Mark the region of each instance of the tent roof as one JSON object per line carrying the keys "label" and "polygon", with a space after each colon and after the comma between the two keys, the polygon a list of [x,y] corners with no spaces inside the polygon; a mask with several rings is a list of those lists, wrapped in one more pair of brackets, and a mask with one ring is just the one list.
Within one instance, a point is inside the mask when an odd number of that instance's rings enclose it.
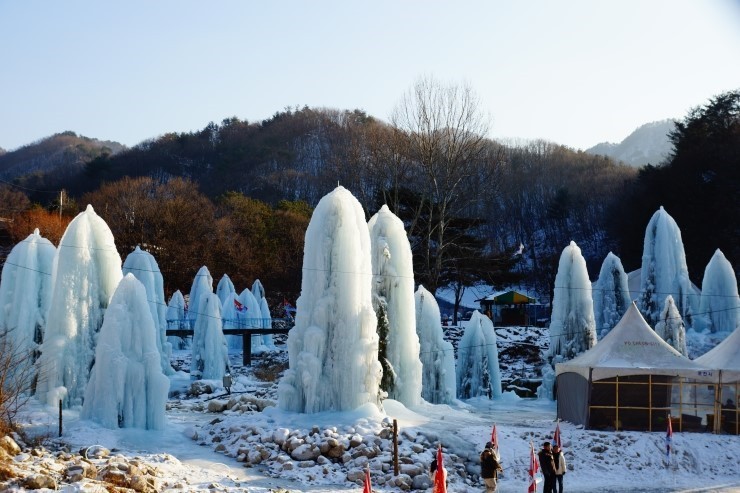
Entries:
{"label": "tent roof", "polygon": [[556,364],[556,375],[568,372],[576,372],[589,379],[589,369],[593,380],[600,380],[617,376],[654,374],[686,377],[704,381],[717,381],[718,372],[711,366],[706,366],[692,361],[682,355],[667,343],[651,329],[633,302],[620,321],[607,335],[592,348],[573,359],[563,363]]}
{"label": "tent roof", "polygon": [[510,291],[494,293],[484,298],[477,300],[478,301],[492,302],[492,304],[504,305],[519,304],[536,303],[537,300],[526,295],[513,290]]}
{"label": "tent roof", "polygon": [[708,366],[722,371],[722,380],[727,382],[740,380],[740,328],[736,328],[735,330],[714,348],[694,361],[698,364]]}

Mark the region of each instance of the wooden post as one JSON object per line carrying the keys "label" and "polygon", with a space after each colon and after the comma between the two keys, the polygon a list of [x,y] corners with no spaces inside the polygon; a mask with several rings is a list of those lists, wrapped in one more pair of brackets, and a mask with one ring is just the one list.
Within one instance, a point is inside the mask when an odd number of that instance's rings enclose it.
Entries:
{"label": "wooden post", "polygon": [[62,401],[63,400],[59,400],[59,427],[58,432],[60,438],[62,436],[63,426],[62,402]]}
{"label": "wooden post", "polygon": [[398,442],[398,424],[396,418],[393,421],[393,445],[394,475],[397,476],[399,475]]}

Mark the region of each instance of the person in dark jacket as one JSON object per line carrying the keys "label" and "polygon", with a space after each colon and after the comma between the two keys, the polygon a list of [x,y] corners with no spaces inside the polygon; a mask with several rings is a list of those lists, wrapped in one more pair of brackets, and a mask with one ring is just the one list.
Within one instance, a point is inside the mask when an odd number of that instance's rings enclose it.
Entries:
{"label": "person in dark jacket", "polygon": [[555,474],[556,470],[550,442],[544,442],[543,447],[539,452],[538,455],[540,466],[544,479],[543,493],[553,493],[555,485]]}
{"label": "person in dark jacket", "polygon": [[481,476],[486,487],[486,493],[491,493],[495,492],[497,485],[498,474],[502,469],[498,461],[496,460],[492,443],[488,442],[480,456],[481,464]]}

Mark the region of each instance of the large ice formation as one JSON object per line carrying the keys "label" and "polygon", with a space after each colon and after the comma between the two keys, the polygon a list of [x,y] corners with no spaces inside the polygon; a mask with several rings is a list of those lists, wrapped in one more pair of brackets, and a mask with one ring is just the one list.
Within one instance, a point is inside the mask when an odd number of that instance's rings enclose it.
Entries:
{"label": "large ice formation", "polygon": [[586,263],[579,247],[573,241],[565,248],[561,255],[555,281],[553,301],[552,320],[549,328],[551,341],[549,352],[550,359],[560,355],[564,360],[568,360],[589,349],[596,343],[594,312],[591,284],[588,275]]}
{"label": "large ice formation", "polygon": [[[251,291],[258,303],[260,308],[260,328],[270,329],[272,326],[272,321],[268,304],[266,298],[266,292],[264,287],[260,280],[256,279],[253,284]],[[273,337],[272,334],[263,334],[260,339],[260,343],[264,346],[269,348],[274,347]]]}
{"label": "large ice formation", "polygon": [[[381,352],[379,358],[382,365],[385,359],[383,382],[388,386],[383,386],[389,397],[397,400],[407,406],[414,406],[420,402],[422,389],[422,366],[419,355],[420,351],[419,337],[416,332],[413,265],[411,248],[402,221],[384,204],[368,223],[370,233],[373,277],[372,282],[373,305],[379,316],[384,315],[378,322],[379,342]],[[390,370],[390,375],[386,374],[386,370]]]}
{"label": "large ice formation", "polygon": [[598,279],[593,285],[593,298],[595,327],[600,340],[617,324],[631,304],[629,292],[628,279],[619,257],[609,252],[602,264]]}
{"label": "large ice formation", "polygon": [[[12,349],[15,354],[29,356],[36,352],[43,339],[46,316],[51,297],[51,275],[56,249],[52,243],[40,235],[39,230],[35,229],[33,233],[13,247],[3,266],[0,284],[0,337],[6,337],[11,346],[6,346],[6,350]],[[23,361],[32,361],[24,357]]]}
{"label": "large ice formation", "polygon": [[[168,304],[166,314],[167,328],[173,330],[184,330],[189,328],[189,324],[186,318],[185,305],[185,301],[181,292],[177,289],[172,295]],[[186,345],[184,338],[176,336],[168,336],[168,342],[172,348],[179,350],[183,349]]]}
{"label": "large ice formation", "polygon": [[439,404],[451,404],[456,397],[456,383],[455,360],[453,346],[449,341],[444,340],[439,307],[434,297],[430,292],[420,285],[415,294],[416,320],[417,333],[420,341],[420,357],[422,364],[422,398],[430,403]]}
{"label": "large ice formation", "polygon": [[654,327],[659,318],[665,297],[669,294],[673,297],[680,314],[689,327],[693,327],[693,315],[697,310],[699,294],[690,282],[680,229],[674,220],[662,207],[654,213],[648,224],[645,235],[641,271],[641,292],[639,308],[649,326]]}
{"label": "large ice formation", "polygon": [[[222,304],[221,313],[223,325],[223,329],[244,329],[247,325],[247,317],[248,310],[240,301],[239,296],[235,291],[228,294]],[[231,349],[238,350],[242,349],[243,341],[241,335],[226,335],[227,346]]]}
{"label": "large ice formation", "polygon": [[52,293],[41,356],[37,362],[39,376],[36,393],[39,400],[54,406],[62,399],[65,407],[81,404],[93,361],[97,334],[102,324],[104,314],[113,293],[122,277],[121,259],[117,251],[111,231],[89,204],[86,210],[74,218],[68,226],[61,240],[55,256],[52,277]]}
{"label": "large ice formation", "polygon": [[186,311],[186,318],[189,320],[191,328],[193,328],[200,314],[199,309],[202,298],[209,294],[213,294],[213,279],[207,267],[203,265],[198,271],[194,279],[192,284],[188,302],[188,307]]}
{"label": "large ice formation", "polygon": [[[257,300],[250,289],[246,288],[242,292],[239,297],[239,299],[246,311],[246,328],[262,328],[262,320],[260,304],[259,300]],[[252,352],[262,352],[262,337],[259,335],[253,335],[251,339],[252,348]]]}
{"label": "large ice formation", "polygon": [[308,413],[352,410],[366,403],[378,403],[381,368],[377,358],[378,351],[377,318],[372,308],[371,289],[372,272],[370,254],[370,238],[362,207],[354,196],[341,186],[320,199],[306,230],[301,294],[297,301],[296,324],[288,336],[289,367],[278,387],[279,407],[285,410]]}
{"label": "large ice formation", "polygon": [[733,267],[721,251],[717,249],[705,269],[702,285],[700,308],[701,317],[697,317],[699,323],[697,329],[708,329],[712,332],[731,332],[740,326],[740,300],[737,281]]}
{"label": "large ice formation", "polygon": [[457,382],[458,398],[465,399],[480,396],[486,396],[490,398],[500,398],[502,394],[501,380],[498,357],[497,340],[493,323],[489,318],[476,310],[472,316],[459,343],[458,350],[457,373]]}
{"label": "large ice formation", "polygon": [[227,274],[224,274],[218,283],[216,290],[216,294],[217,294],[223,306],[230,294],[236,292],[236,290],[233,283]]}
{"label": "large ice formation", "polygon": [[655,326],[655,332],[664,340],[684,356],[688,355],[686,340],[686,332],[684,323],[677,308],[672,296],[668,295],[665,300],[663,309],[659,319]]}
{"label": "large ice formation", "polygon": [[161,366],[165,374],[169,375],[175,373],[170,364],[172,345],[167,341],[166,330],[167,326],[166,319],[167,306],[165,300],[163,278],[155,258],[148,252],[141,250],[138,246],[125,259],[122,270],[124,275],[131,273],[144,285],[157,336],[157,348],[160,354]]}
{"label": "large ice formation", "polygon": [[[262,297],[260,301],[260,306],[261,324],[262,328],[268,329],[272,329],[272,319],[268,303],[265,297]],[[270,348],[274,347],[274,343],[272,334],[263,334],[262,337],[262,344],[267,347]]]}
{"label": "large ice formation", "polygon": [[200,299],[198,309],[199,315],[195,322],[192,348],[191,371],[190,369],[191,378],[198,379],[221,380],[225,373],[229,373],[228,349],[222,328],[221,304],[217,295],[213,293],[206,293]]}
{"label": "large ice formation", "polygon": [[95,421],[109,428],[124,428],[163,429],[165,424],[165,410],[169,387],[169,379],[163,374],[157,342],[159,335],[153,319],[144,285],[129,272],[120,282],[107,309],[99,335],[95,355],[95,360],[86,389],[81,417]]}

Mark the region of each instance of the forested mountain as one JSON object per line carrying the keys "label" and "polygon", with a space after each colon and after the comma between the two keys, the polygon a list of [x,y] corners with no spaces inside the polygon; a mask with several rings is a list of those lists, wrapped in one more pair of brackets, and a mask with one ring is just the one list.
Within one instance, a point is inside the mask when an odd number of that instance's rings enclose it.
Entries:
{"label": "forested mountain", "polygon": [[684,119],[678,122],[670,135],[673,151],[670,158],[661,166],[647,166],[640,171],[638,178],[627,190],[621,203],[612,213],[607,223],[612,236],[620,238],[625,256],[638,259],[642,249],[640,241],[644,236],[644,226],[655,211],[662,205],[676,221],[681,230],[689,273],[693,282],[700,285],[705,268],[717,248],[721,249],[737,273],[740,268],[740,243],[738,239],[738,225],[740,221],[740,89],[715,96],[709,102],[690,111]]}
{"label": "forested mountain", "polygon": [[[663,204],[681,227],[692,279],[698,284],[713,249],[720,248],[737,269],[739,251],[732,230],[739,216],[737,93],[729,93],[677,123],[670,140],[675,149],[670,161],[638,170],[611,159],[540,140],[511,148],[483,137],[474,107],[457,107],[453,100],[443,106],[450,114],[436,123],[418,119],[381,121],[360,111],[305,108],[287,109],[260,123],[231,118],[194,132],[167,134],[116,153],[102,152],[66,172],[35,173],[14,179],[18,184],[37,189],[66,189],[73,202],[67,204],[67,215],[89,202],[112,227],[124,255],[139,243],[158,249],[163,272],[169,273],[173,288],[181,288],[202,263],[207,263],[216,277],[224,273],[247,282],[251,275],[273,281],[288,293],[299,289],[301,239],[313,206],[340,183],[361,201],[368,218],[385,204],[405,222],[414,254],[415,278],[432,292],[447,284],[462,288],[481,282],[495,286],[521,281],[542,295],[552,288],[561,250],[574,240],[585,256],[593,278],[609,250],[620,256],[627,271],[639,268],[646,221]],[[55,205],[49,195],[29,193],[32,200],[48,207]],[[410,101],[406,114],[425,113],[424,101]],[[439,89],[422,86],[421,92]]]}
{"label": "forested mountain", "polygon": [[675,120],[670,119],[643,124],[635,130],[620,143],[603,142],[585,150],[591,154],[607,156],[635,167],[641,167],[648,164],[659,165],[669,157],[672,147],[669,135],[675,128]]}
{"label": "forested mountain", "polygon": [[18,178],[17,182],[33,182],[37,184],[40,176],[53,174],[59,183],[74,179],[89,161],[103,155],[112,156],[124,149],[124,146],[116,142],[100,140],[77,135],[73,132],[67,131],[50,136],[10,152],[0,152],[0,179],[7,180]]}

